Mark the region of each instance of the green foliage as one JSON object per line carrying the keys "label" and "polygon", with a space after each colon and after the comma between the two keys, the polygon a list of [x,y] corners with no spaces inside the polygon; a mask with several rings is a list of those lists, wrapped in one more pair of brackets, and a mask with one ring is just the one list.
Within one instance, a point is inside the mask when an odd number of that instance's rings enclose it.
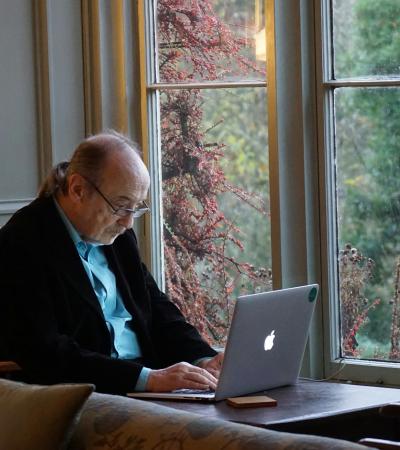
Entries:
{"label": "green foliage", "polygon": [[374,74],[388,75],[399,73],[400,39],[400,4],[398,0],[359,0],[356,5],[356,12],[359,25],[359,44],[369,56],[371,63],[369,67],[369,71]]}
{"label": "green foliage", "polygon": [[334,16],[333,25],[335,45],[335,74],[339,77],[385,75],[399,74],[400,32],[400,25],[399,4],[398,0],[333,0]]}
{"label": "green foliage", "polygon": [[[210,142],[224,142],[224,157],[221,161],[221,166],[227,179],[233,186],[237,186],[255,196],[267,210],[269,203],[269,172],[267,147],[266,118],[266,97],[264,88],[245,89],[228,89],[212,91],[205,95],[205,100],[203,106],[205,121],[204,126],[209,129],[207,136]],[[228,250],[230,255],[259,267],[271,267],[270,224],[265,215],[261,214],[249,204],[231,192],[221,197],[219,203],[222,211],[240,230],[240,234],[244,249],[230,246]]]}

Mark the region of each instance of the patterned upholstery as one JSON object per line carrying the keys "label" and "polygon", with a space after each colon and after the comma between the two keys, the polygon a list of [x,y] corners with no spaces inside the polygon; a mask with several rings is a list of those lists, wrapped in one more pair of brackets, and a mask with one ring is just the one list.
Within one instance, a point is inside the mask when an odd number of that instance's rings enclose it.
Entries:
{"label": "patterned upholstery", "polygon": [[363,449],[367,447],[344,441],[320,437],[278,432],[209,418],[157,405],[153,403],[121,397],[93,393],[85,405],[79,423],[76,427],[68,450],[145,450],[149,449],[166,450],[211,450],[215,449],[234,450],[256,450],[263,449],[286,450],[342,449],[351,450]]}

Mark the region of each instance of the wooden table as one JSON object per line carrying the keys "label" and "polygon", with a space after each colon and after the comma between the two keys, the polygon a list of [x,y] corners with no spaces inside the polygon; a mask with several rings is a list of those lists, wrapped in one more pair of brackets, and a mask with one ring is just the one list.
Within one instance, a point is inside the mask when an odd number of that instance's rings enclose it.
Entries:
{"label": "wooden table", "polygon": [[[330,382],[299,381],[296,385],[265,391],[265,394],[277,400],[277,407],[260,407],[239,409],[229,406],[223,401],[211,404],[195,402],[156,401],[156,403],[173,408],[203,415],[208,417],[238,422],[255,426],[294,432],[304,432],[335,437],[358,439],[365,436],[373,425],[376,429],[381,426],[378,413],[379,407],[386,404],[400,401],[400,389],[394,388],[364,386],[353,384]],[[381,437],[390,438],[386,435],[379,432]]]}

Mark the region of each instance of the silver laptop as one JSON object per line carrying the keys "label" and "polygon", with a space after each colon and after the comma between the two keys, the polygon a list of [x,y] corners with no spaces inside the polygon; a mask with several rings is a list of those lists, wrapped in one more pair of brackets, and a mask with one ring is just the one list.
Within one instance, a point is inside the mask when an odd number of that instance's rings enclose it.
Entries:
{"label": "silver laptop", "polygon": [[317,284],[309,285],[242,296],[237,299],[225,351],[224,359],[218,383],[215,392],[194,391],[183,389],[167,393],[146,392],[142,393],[127,393],[129,397],[155,399],[186,400],[217,401],[232,397],[244,395],[295,383],[298,377],[305,348],[312,315],[318,294],[319,288]]}

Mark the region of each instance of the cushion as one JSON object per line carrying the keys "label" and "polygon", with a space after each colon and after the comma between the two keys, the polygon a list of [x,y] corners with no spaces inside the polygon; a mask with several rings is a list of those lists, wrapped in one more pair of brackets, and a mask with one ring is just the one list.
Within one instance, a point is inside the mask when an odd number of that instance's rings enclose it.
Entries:
{"label": "cushion", "polygon": [[70,430],[82,406],[93,390],[95,386],[82,384],[64,384],[49,386],[30,385],[7,380],[0,379],[0,449],[19,450],[57,450],[64,447]]}
{"label": "cushion", "polygon": [[188,450],[322,450],[361,450],[367,447],[345,441],[315,436],[308,436],[274,431],[226,421],[177,410],[147,401],[131,399],[125,397],[94,393],[85,404],[79,422],[75,428],[70,443],[69,450]]}

